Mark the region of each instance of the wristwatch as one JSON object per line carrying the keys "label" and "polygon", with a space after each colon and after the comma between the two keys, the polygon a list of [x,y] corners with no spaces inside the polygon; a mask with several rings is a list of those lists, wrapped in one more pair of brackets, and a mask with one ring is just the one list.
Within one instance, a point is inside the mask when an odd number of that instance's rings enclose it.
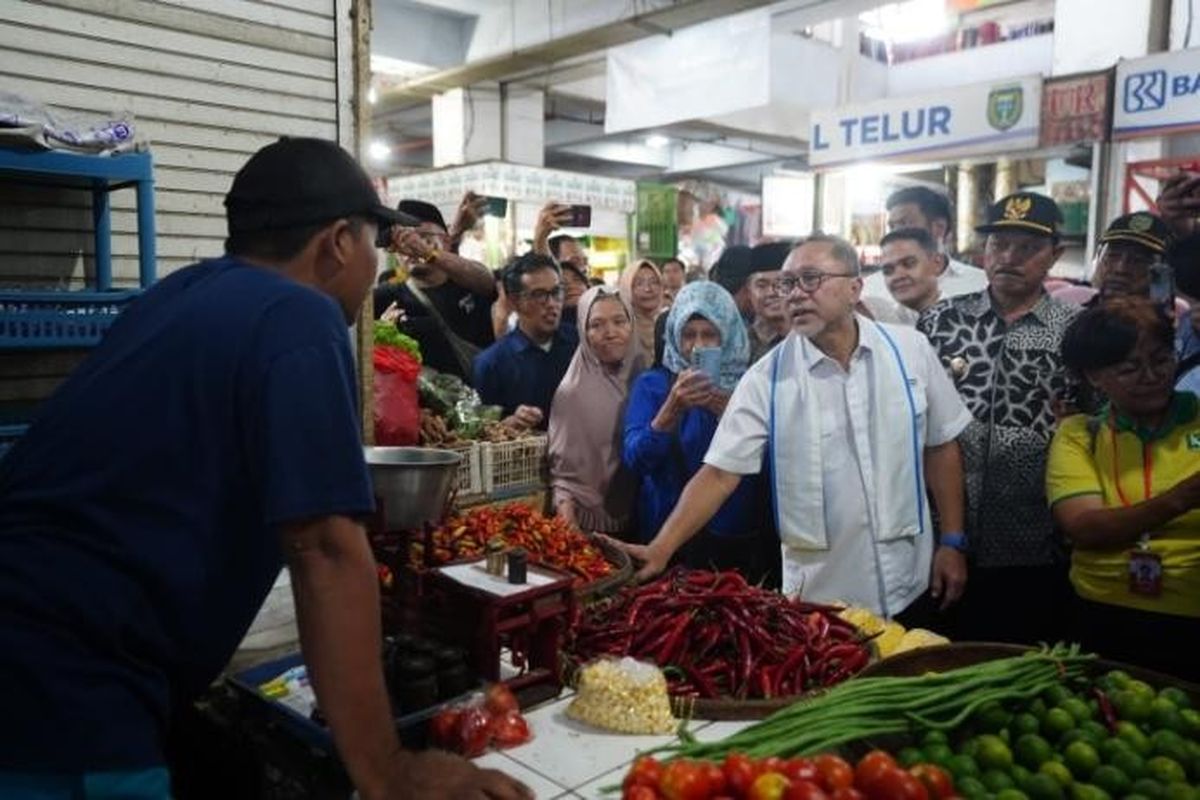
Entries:
{"label": "wristwatch", "polygon": [[939,538],[939,546],[948,547],[961,552],[966,552],[968,548],[967,538],[964,533],[956,531],[954,532],[943,532]]}

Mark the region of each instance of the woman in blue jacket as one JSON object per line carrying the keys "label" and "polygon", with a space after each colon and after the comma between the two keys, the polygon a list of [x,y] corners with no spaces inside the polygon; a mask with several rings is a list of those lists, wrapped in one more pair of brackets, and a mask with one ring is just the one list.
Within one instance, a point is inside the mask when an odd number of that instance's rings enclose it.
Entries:
{"label": "woman in blue jacket", "polygon": [[[671,513],[689,479],[699,470],[732,391],[747,367],[750,349],[747,330],[730,293],[714,282],[698,282],[685,285],[676,297],[663,327],[662,356],[658,363],[635,380],[625,416],[623,461],[639,477],[639,530],[643,541],[650,541]],[[759,531],[762,527],[755,476],[749,476],[719,510],[704,533],[694,538],[679,556],[682,562],[694,568],[740,569],[751,581],[765,577],[767,568]],[[698,347],[720,349],[719,367],[715,378],[692,364],[693,351]]]}

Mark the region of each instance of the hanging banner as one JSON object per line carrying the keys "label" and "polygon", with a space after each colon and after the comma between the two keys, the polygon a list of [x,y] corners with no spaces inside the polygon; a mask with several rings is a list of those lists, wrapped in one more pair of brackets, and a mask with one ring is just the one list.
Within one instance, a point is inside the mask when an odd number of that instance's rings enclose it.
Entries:
{"label": "hanging banner", "polygon": [[1110,126],[1112,70],[1102,72],[1048,79],[1044,82],[1042,92],[1041,134],[1040,139],[1042,148],[1106,140]]}
{"label": "hanging banner", "polygon": [[896,159],[934,160],[975,154],[1008,152],[1036,148],[1038,144],[1042,81],[1039,75],[1003,81],[951,88],[935,93],[883,99],[862,104],[812,112],[809,161],[812,166],[828,167],[869,160]]}
{"label": "hanging banner", "polygon": [[1174,51],[1118,63],[1113,128],[1114,138],[1121,139],[1162,135],[1200,128],[1200,48]]}
{"label": "hanging banner", "polygon": [[771,32],[769,9],[760,9],[677,30],[671,36],[654,36],[607,51],[607,74],[605,134],[643,129],[769,105]]}

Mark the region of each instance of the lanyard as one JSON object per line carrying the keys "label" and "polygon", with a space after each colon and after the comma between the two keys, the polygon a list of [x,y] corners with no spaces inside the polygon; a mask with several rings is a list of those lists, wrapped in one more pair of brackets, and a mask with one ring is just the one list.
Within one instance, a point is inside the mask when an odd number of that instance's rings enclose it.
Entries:
{"label": "lanyard", "polygon": [[[1126,508],[1131,506],[1120,484],[1119,465],[1119,454],[1117,442],[1117,435],[1115,426],[1110,426],[1113,455],[1113,477],[1117,493],[1122,503]],[[1153,467],[1152,452],[1148,443],[1142,443],[1143,465],[1144,500],[1150,500],[1152,492],[1152,475]]]}

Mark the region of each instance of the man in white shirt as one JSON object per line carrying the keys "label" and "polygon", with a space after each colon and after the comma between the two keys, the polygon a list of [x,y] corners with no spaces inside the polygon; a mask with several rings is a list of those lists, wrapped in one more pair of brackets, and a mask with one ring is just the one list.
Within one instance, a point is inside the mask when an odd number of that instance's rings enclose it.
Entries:
{"label": "man in white shirt", "polygon": [[[962,461],[956,438],[971,418],[928,342],[914,330],[877,323],[853,313],[863,288],[854,247],[839,238],[818,234],[791,252],[780,278],[794,328],[786,339],[746,373],[732,396],[701,470],[693,477],[666,523],[650,545],[625,547],[644,563],[639,574],[643,578],[663,570],[673,554],[707,522],[747,473],[770,470],[774,511],[783,546],[784,589],[815,601],[845,601],[891,617],[905,610],[929,589],[944,609],[960,597],[966,581]],[[939,512],[942,531],[937,548],[926,495],[927,487]]]}
{"label": "man in white shirt", "polygon": [[[889,231],[911,228],[925,228],[939,246],[942,264],[939,275],[939,285],[945,298],[981,291],[987,287],[987,277],[983,270],[949,257],[945,250],[946,241],[951,230],[953,214],[947,197],[924,186],[915,186],[901,189],[891,194],[886,201],[888,216],[887,225]],[[877,272],[864,278],[863,297],[890,299],[884,276]]]}
{"label": "man in white shirt", "polygon": [[881,241],[881,263],[879,272],[883,275],[891,300],[875,297],[863,297],[863,303],[877,321],[914,327],[921,312],[937,303],[943,296],[939,284],[939,274],[942,268],[941,255],[933,237],[923,228],[900,228],[890,232]]}

